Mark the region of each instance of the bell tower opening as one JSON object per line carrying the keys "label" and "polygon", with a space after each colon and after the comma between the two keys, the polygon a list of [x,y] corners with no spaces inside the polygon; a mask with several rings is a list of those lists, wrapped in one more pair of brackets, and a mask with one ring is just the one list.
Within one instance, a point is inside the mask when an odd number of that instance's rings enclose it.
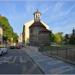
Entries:
{"label": "bell tower opening", "polygon": [[39,22],[40,20],[41,13],[38,11],[38,8],[36,12],[34,12],[33,16],[34,14],[34,22]]}

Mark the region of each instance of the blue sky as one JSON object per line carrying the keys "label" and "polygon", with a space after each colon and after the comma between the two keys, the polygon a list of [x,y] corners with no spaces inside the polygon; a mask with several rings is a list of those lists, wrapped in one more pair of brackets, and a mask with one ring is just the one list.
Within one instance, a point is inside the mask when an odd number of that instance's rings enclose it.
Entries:
{"label": "blue sky", "polygon": [[11,26],[13,27],[14,31],[18,33],[19,34],[21,33],[23,28],[23,24],[33,19],[33,13],[37,10],[35,9],[39,9],[39,10],[42,14],[41,16],[41,20],[45,22],[45,23],[49,25],[50,29],[54,32],[58,32],[71,33],[71,32],[74,26],[75,29],[75,1],[73,0],[35,0],[37,1],[33,0],[15,0],[17,1],[13,0],[9,1],[11,0],[0,0],[0,13],[2,16],[6,16],[8,19]]}

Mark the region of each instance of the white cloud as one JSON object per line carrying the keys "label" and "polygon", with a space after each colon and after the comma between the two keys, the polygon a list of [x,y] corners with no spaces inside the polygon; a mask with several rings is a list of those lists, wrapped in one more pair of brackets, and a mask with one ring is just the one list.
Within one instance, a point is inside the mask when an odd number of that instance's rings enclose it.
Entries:
{"label": "white cloud", "polygon": [[57,13],[57,12],[61,11],[64,4],[64,2],[56,2],[56,3],[52,11],[53,13]]}
{"label": "white cloud", "polygon": [[75,8],[75,5],[72,5],[71,7],[64,11],[61,9],[64,7],[64,3],[57,3],[55,6],[54,10],[53,11],[52,16],[50,16],[51,20],[55,21],[61,19],[65,18],[63,17],[68,17],[68,16],[72,10],[73,9]]}

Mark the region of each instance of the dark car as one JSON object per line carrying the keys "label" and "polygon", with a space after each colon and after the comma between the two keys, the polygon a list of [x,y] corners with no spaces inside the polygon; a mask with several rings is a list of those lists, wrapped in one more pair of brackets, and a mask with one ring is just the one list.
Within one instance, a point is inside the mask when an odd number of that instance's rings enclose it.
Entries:
{"label": "dark car", "polygon": [[10,46],[10,49],[15,49],[15,46]]}

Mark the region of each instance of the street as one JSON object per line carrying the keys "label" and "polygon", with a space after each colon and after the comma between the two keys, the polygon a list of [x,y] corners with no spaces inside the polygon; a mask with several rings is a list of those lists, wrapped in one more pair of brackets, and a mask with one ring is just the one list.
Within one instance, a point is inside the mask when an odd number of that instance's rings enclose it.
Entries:
{"label": "street", "polygon": [[0,56],[0,74],[42,74],[43,72],[41,70],[30,57],[26,54],[25,49],[9,49],[7,54],[6,54],[2,56]]}

